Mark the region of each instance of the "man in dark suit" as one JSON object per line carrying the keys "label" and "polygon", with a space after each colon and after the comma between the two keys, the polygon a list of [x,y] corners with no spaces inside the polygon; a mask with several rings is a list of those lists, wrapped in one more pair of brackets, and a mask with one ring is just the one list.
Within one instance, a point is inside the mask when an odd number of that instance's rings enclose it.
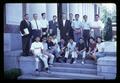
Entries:
{"label": "man in dark suit", "polygon": [[59,25],[60,32],[60,36],[62,40],[63,39],[67,42],[68,42],[68,38],[71,36],[69,36],[70,26],[70,21],[66,19],[66,15],[67,14],[63,13],[62,18],[63,19],[59,21],[61,21]]}
{"label": "man in dark suit", "polygon": [[55,14],[53,17],[53,20],[49,21],[49,29],[50,35],[54,36],[55,34],[57,37],[57,34],[58,22],[56,21],[57,17]]}
{"label": "man in dark suit", "polygon": [[22,38],[22,44],[23,56],[28,56],[29,54],[30,45],[31,31],[32,31],[31,24],[28,20],[29,20],[29,18],[28,14],[26,14],[25,13],[24,18],[21,22],[20,25],[20,30]]}
{"label": "man in dark suit", "polygon": [[[71,37],[74,41],[73,29],[71,25],[70,27],[70,32],[69,30],[70,39]],[[69,16],[70,26],[74,20],[73,18],[73,14],[71,13],[69,13]]]}

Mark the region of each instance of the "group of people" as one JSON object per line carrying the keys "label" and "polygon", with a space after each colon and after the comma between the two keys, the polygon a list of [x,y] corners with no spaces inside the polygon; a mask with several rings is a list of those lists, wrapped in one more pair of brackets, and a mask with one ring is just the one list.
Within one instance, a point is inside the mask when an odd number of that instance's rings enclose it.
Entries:
{"label": "group of people", "polygon": [[[97,57],[102,56],[104,56],[104,45],[102,45],[102,39],[101,35],[103,27],[102,24],[102,23],[99,19],[99,15],[95,15],[95,22],[93,22],[92,26],[87,20],[87,15],[85,15],[84,14],[83,19],[82,23],[79,19],[79,14],[75,14],[75,19],[73,19],[73,15],[71,12],[69,15],[69,20],[66,19],[66,15],[67,14],[63,13],[62,18],[58,24],[57,20],[57,16],[55,15],[53,16],[53,20],[52,20],[48,22],[46,18],[46,14],[44,13],[41,14],[42,18],[42,19],[39,20],[38,18],[38,14],[34,13],[36,14],[33,14],[33,20],[31,21],[29,21],[29,15],[27,14],[24,15],[24,19],[21,21],[20,26],[20,30],[22,38],[22,42],[23,56],[29,56],[31,51],[34,56],[35,56],[36,66],[36,71],[38,71],[39,60],[41,59],[43,61],[45,70],[47,71],[49,70],[49,66],[52,66],[54,62],[54,61],[61,62],[61,61],[66,63],[68,59],[69,55],[71,55],[71,60],[70,62],[71,64],[76,62],[76,60],[80,55],[82,58],[82,62],[80,63],[84,64],[85,59],[87,55],[91,56],[94,60],[97,60]],[[57,40],[57,27],[60,31],[60,41]],[[31,42],[29,41],[32,40]]]}

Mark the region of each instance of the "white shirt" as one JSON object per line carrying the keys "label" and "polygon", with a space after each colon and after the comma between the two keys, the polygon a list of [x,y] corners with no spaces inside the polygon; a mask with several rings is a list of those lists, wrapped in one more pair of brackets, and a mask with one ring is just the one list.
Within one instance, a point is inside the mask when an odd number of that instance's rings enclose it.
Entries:
{"label": "white shirt", "polygon": [[43,28],[47,28],[48,26],[48,21],[45,19],[41,19],[40,21],[42,29]]}
{"label": "white shirt", "polygon": [[82,23],[83,29],[86,30],[90,30],[90,23],[87,21],[83,20]]}
{"label": "white shirt", "polygon": [[43,42],[42,41],[43,46],[43,50],[47,51],[48,49],[48,44]]}
{"label": "white shirt", "polygon": [[42,54],[41,51],[43,48],[43,44],[40,42],[33,42],[30,49],[31,50],[33,51],[35,55],[41,55]]}
{"label": "white shirt", "polygon": [[68,50],[73,51],[74,51],[76,44],[76,42],[74,42],[71,44],[70,42],[67,44]]}
{"label": "white shirt", "polygon": [[71,25],[73,28],[78,29],[82,27],[82,23],[78,20],[74,20]]}
{"label": "white shirt", "polygon": [[[35,20],[37,21],[33,20],[31,21],[32,29],[32,30],[37,29],[41,30],[39,29],[41,29],[41,25],[40,20]],[[38,25],[38,29],[37,27]],[[37,23],[37,24],[36,25],[36,23]]]}
{"label": "white shirt", "polygon": [[94,21],[91,25],[92,27],[99,28],[102,30],[103,30],[104,26],[105,25],[101,22],[103,21],[97,20],[99,21]]}
{"label": "white shirt", "polygon": [[97,43],[96,48],[97,46],[98,52],[103,52],[104,47],[104,43],[99,43],[101,44]]}
{"label": "white shirt", "polygon": [[65,26],[66,19],[63,19],[63,26]]}

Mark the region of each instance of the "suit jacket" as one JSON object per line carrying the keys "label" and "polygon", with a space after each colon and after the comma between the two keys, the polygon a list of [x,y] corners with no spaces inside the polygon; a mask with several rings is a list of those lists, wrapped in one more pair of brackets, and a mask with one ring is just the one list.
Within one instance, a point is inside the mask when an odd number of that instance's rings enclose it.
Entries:
{"label": "suit jacket", "polygon": [[64,35],[64,37],[66,33],[69,33],[70,29],[70,25],[71,27],[70,22],[71,21],[67,20],[65,22],[65,26],[63,26],[63,20],[61,20],[59,26],[60,31],[61,35]]}
{"label": "suit jacket", "polygon": [[53,20],[52,20],[50,21],[49,22],[49,29],[52,29],[52,33],[54,34],[58,34],[57,33],[58,22],[53,23]]}
{"label": "suit jacket", "polygon": [[31,25],[30,21],[28,26],[28,23],[24,20],[22,20],[20,24],[20,30],[23,35],[25,33],[24,30],[26,27],[28,29],[29,33],[30,36],[32,31]]}

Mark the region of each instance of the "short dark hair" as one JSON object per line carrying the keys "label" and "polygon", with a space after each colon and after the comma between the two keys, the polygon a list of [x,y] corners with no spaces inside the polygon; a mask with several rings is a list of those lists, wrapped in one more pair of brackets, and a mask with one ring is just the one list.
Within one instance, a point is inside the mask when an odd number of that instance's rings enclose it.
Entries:
{"label": "short dark hair", "polygon": [[29,14],[24,14],[24,17],[28,15]]}
{"label": "short dark hair", "polygon": [[58,17],[55,15],[53,15],[53,17]]}
{"label": "short dark hair", "polygon": [[35,15],[39,15],[36,13],[34,13],[33,16]]}
{"label": "short dark hair", "polygon": [[88,17],[86,16],[88,15],[83,15],[83,19],[85,16]]}
{"label": "short dark hair", "polygon": [[89,40],[92,39],[95,41],[96,40],[92,37],[90,37]]}
{"label": "short dark hair", "polygon": [[75,14],[75,18],[77,16],[79,16],[79,14]]}
{"label": "short dark hair", "polygon": [[41,17],[42,16],[46,13],[41,13]]}
{"label": "short dark hair", "polygon": [[94,15],[99,17],[99,15],[97,14]]}

